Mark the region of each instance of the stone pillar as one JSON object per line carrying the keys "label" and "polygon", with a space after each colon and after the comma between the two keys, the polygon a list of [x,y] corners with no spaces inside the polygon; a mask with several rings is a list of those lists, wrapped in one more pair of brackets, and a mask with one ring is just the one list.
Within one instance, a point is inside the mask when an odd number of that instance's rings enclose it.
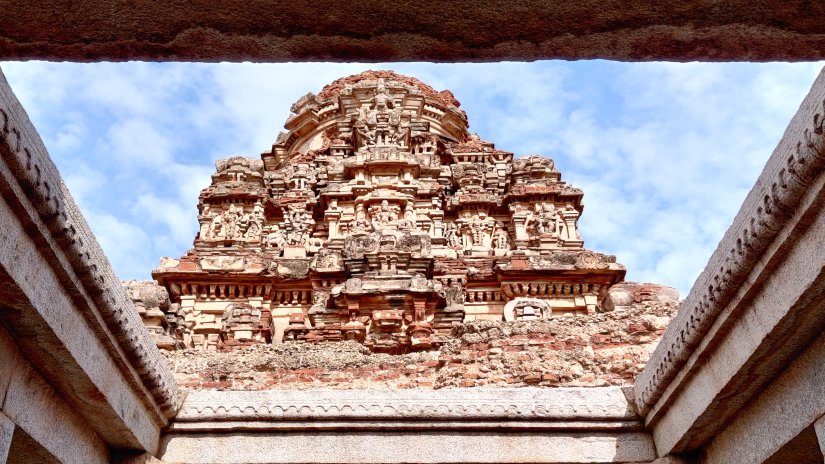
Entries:
{"label": "stone pillar", "polygon": [[197,323],[196,316],[194,311],[195,295],[183,295],[180,297],[181,303],[181,310],[184,316],[184,320],[183,322],[185,329],[183,332],[183,342],[185,347],[190,348],[194,346],[193,334],[194,328]]}
{"label": "stone pillar", "polygon": [[515,235],[515,245],[517,249],[525,249],[529,242],[529,236],[526,228],[526,224],[528,217],[524,215],[514,215],[512,219],[514,227]]}
{"label": "stone pillar", "polygon": [[302,312],[302,309],[288,304],[282,305],[269,302],[263,304],[264,306],[269,306],[271,317],[270,329],[272,334],[272,344],[279,344],[283,342],[284,332],[289,323],[290,314],[294,312]]}
{"label": "stone pillar", "polygon": [[578,233],[577,226],[577,220],[580,214],[570,206],[561,213],[564,224],[564,235],[561,237],[563,246],[581,246],[583,243]]}
{"label": "stone pillar", "polygon": [[327,224],[328,230],[328,239],[331,240],[337,238],[339,234],[339,223],[342,213],[341,209],[336,209],[334,210],[330,209],[325,213],[325,217],[324,219]]}
{"label": "stone pillar", "polygon": [[14,432],[15,426],[14,422],[0,411],[0,463],[6,463],[8,458]]}

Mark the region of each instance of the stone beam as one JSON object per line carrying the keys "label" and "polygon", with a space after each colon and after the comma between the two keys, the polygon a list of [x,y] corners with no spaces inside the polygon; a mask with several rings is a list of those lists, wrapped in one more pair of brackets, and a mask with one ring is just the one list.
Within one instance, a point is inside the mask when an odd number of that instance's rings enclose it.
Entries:
{"label": "stone beam", "polygon": [[[86,423],[86,428],[98,434],[110,448],[140,449],[155,452],[159,441],[159,432],[177,408],[177,390],[165,360],[154,345],[133,306],[68,191],[26,114],[0,73],[0,222],[3,226],[0,230],[0,326],[5,326],[27,362],[35,366],[44,380]],[[0,385],[15,381],[9,378],[0,364]],[[58,421],[50,424],[53,429],[65,425]]]}
{"label": "stone beam", "polygon": [[43,378],[18,350],[15,343],[5,329],[0,326],[0,358],[3,362],[1,369],[9,372],[9,381],[3,393],[2,409],[0,413],[0,457],[3,452],[3,442],[8,441],[8,462],[68,462],[105,463],[109,461],[109,451],[106,444],[76,409],[68,404]]}
{"label": "stone beam", "polygon": [[415,390],[210,391],[190,391],[177,416],[164,435],[159,457],[166,462],[204,463],[415,462],[562,462],[567,463],[648,462],[656,457],[652,441],[622,390],[617,387],[598,388],[523,388]]}
{"label": "stone beam", "polygon": [[[657,347],[635,385],[636,402],[654,436],[659,454],[686,452],[703,448],[716,438],[734,433],[733,421],[746,421],[748,408],[760,404],[786,411],[778,375],[792,375],[791,361],[802,362],[804,352],[825,326],[825,250],[821,245],[825,232],[825,133],[823,125],[825,94],[825,72],[816,80],[748,197]],[[812,416],[797,428],[774,423],[781,431],[757,421],[739,430],[740,438],[730,442],[738,450],[717,462],[763,462],[825,411],[825,405],[809,402],[799,406]],[[791,383],[798,387],[818,377],[816,365],[825,361],[825,352],[821,353]],[[801,418],[791,412],[787,425]]]}
{"label": "stone beam", "polygon": [[[825,358],[825,336],[820,336],[817,341],[784,371],[776,381],[744,408],[737,416],[705,449],[704,458],[709,462],[766,462],[780,451],[784,455],[799,457],[813,449],[821,463],[822,455],[815,437],[813,425],[825,411],[825,371],[821,368]],[[812,440],[797,440],[797,436],[804,438],[808,434]],[[775,462],[789,462],[774,458]],[[798,459],[794,462],[808,462]],[[788,450],[782,451],[789,443]]]}
{"label": "stone beam", "polygon": [[825,58],[825,26],[820,19],[825,12],[825,3],[799,0],[731,1],[702,0],[689,2],[644,0],[609,3],[592,0],[525,0],[518,2],[459,0],[447,2],[427,0],[415,4],[377,0],[315,2],[275,0],[172,1],[168,2],[80,0],[62,8],[47,0],[1,0],[0,9],[5,15],[0,28],[0,59],[36,59],[86,61],[165,60],[200,61],[481,61],[601,58],[619,60],[726,61],[813,60]]}

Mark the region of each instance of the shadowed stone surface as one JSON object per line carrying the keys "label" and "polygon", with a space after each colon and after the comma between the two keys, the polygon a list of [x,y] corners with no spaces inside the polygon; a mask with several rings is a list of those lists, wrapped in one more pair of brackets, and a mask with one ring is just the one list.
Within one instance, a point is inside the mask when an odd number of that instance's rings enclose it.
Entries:
{"label": "shadowed stone surface", "polygon": [[162,2],[81,0],[62,7],[47,0],[22,1],[0,0],[5,19],[0,26],[0,59],[41,59],[87,61],[111,60],[274,61],[476,61],[604,58],[622,60],[755,60],[810,60],[825,57],[825,26],[820,19],[825,11],[825,3],[798,0],[661,2],[649,0],[635,2],[559,1],[528,0],[509,2],[459,0],[450,2],[428,1],[413,4],[374,0],[315,2],[207,0]]}

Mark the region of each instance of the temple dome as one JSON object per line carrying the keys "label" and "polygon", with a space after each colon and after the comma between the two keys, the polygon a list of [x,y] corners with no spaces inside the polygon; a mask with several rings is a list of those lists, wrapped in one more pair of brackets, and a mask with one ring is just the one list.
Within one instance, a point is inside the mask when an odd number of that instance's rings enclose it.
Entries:
{"label": "temple dome", "polygon": [[338,79],[324,87],[318,95],[319,99],[326,100],[337,97],[340,93],[342,89],[348,85],[352,85],[365,80],[376,80],[381,79],[397,81],[418,89],[423,93],[426,99],[440,104],[446,106],[452,106],[459,107],[460,103],[455,97],[450,90],[437,91],[431,86],[416,78],[397,73],[390,70],[368,70],[360,73]]}
{"label": "temple dome", "polygon": [[286,162],[300,162],[314,157],[316,153],[360,136],[356,133],[366,124],[373,128],[375,116],[391,118],[393,133],[400,136],[400,130],[419,135],[426,134],[444,142],[463,142],[469,139],[469,125],[466,113],[459,108],[460,103],[449,90],[438,91],[418,79],[387,70],[369,70],[339,79],[325,86],[318,94],[307,93],[291,106],[291,113],[284,126],[287,131],[280,133],[270,152],[264,154],[264,160],[269,159],[279,164]]}

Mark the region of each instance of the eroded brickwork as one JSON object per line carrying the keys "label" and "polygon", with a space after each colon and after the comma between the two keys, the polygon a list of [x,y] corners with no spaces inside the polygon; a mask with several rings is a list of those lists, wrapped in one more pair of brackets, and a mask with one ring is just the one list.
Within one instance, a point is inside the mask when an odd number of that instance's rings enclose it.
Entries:
{"label": "eroded brickwork", "polygon": [[167,356],[181,386],[190,389],[213,389],[242,390],[326,388],[347,389],[370,388],[429,388],[495,386],[584,386],[629,385],[644,365],[678,306],[673,289],[650,284],[630,284],[622,287],[646,296],[616,311],[573,317],[564,317],[543,321],[516,322],[500,321],[472,321],[453,327],[451,340],[438,350],[395,355],[374,353],[358,342],[349,341],[308,344],[259,345],[215,353],[193,350],[169,352]]}

